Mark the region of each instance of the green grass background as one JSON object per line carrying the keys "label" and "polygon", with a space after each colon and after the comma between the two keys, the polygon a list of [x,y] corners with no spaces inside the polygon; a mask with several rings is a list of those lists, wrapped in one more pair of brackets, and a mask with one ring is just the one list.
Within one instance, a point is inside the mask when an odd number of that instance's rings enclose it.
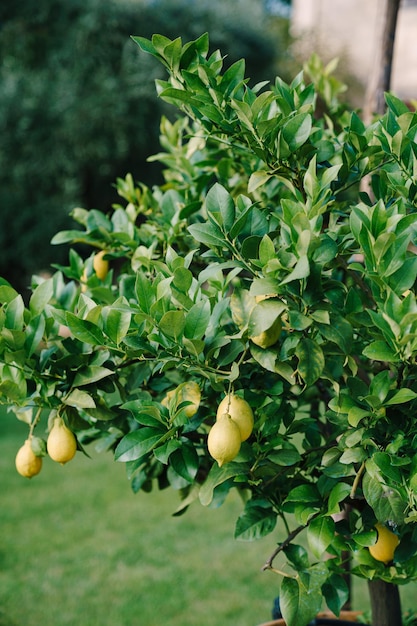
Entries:
{"label": "green grass background", "polygon": [[[214,510],[195,504],[181,517],[171,516],[179,501],[174,491],[133,494],[126,478],[124,465],[114,462],[110,454],[97,454],[90,448],[91,460],[79,453],[72,462],[62,467],[46,457],[41,474],[30,480],[20,477],[14,469],[14,456],[27,434],[27,426],[0,411],[0,626],[254,626],[271,618],[271,606],[279,588],[279,579],[274,573],[261,571],[262,565],[275,547],[278,536],[273,534],[257,542],[245,543],[233,540],[234,522],[242,508],[238,496],[231,497],[221,508]],[[365,583],[358,581],[354,589],[355,605],[363,605],[366,595]],[[407,587],[404,604],[408,607],[417,586]]]}

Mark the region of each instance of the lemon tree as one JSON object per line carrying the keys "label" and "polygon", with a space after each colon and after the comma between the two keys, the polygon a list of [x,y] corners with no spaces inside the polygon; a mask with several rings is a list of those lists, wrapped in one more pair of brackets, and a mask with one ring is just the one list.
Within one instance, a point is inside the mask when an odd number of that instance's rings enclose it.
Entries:
{"label": "lemon tree", "polygon": [[[265,555],[264,569],[279,574],[281,606],[288,626],[306,626],[323,602],[337,614],[348,597],[344,565],[349,553],[351,574],[370,580],[371,594],[380,593],[375,625],[399,626],[399,602],[383,591],[417,578],[417,442],[415,420],[417,405],[417,215],[417,114],[391,93],[386,94],[387,112],[366,125],[358,113],[338,101],[343,87],[315,55],[289,85],[278,77],[273,83],[250,84],[243,59],[226,68],[221,51],[211,51],[207,34],[187,43],[157,35],[151,39],[133,38],[143,52],[154,56],[167,71],[166,80],[157,80],[157,95],[181,114],[173,121],[161,119],[161,152],[152,157],[164,166],[163,181],[152,189],[128,175],[116,181],[120,202],[106,211],[74,209],[76,228],[56,234],[51,244],[68,246],[68,264],[55,266],[52,277],[34,276],[27,301],[6,281],[0,280],[0,397],[36,436],[36,451],[26,448],[21,473],[35,473],[43,454],[56,455],[39,418],[43,410],[63,418],[57,426],[67,457],[94,441],[125,465],[134,492],[170,487],[178,491],[180,513],[193,505],[218,506],[232,489],[242,492],[242,511],[235,525],[235,537],[251,541],[271,534],[271,555]],[[371,556],[388,530],[398,543],[388,559]],[[94,270],[95,251],[106,250],[106,274]],[[276,570],[275,559],[279,553],[287,562]],[[235,401],[246,408],[235,412]]]}

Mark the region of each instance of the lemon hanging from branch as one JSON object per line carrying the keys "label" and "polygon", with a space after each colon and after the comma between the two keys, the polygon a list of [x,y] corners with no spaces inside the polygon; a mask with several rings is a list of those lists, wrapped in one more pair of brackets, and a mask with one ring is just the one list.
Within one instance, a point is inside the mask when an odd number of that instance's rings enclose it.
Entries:
{"label": "lemon hanging from branch", "polygon": [[15,459],[15,463],[17,471],[20,475],[25,477],[30,478],[36,475],[41,471],[42,465],[42,457],[36,455],[32,449],[31,438],[28,438],[18,451]]}
{"label": "lemon hanging from branch", "polygon": [[227,413],[224,413],[214,424],[210,430],[208,437],[208,450],[210,454],[218,463],[220,467],[226,463],[230,462],[236,457],[240,450],[241,442],[241,437],[239,428],[237,425]]}
{"label": "lemon hanging from branch", "polygon": [[47,450],[51,459],[59,463],[64,464],[71,460],[75,455],[77,448],[77,442],[74,434],[65,424],[63,420],[59,415],[53,419],[53,425],[47,440]]}
{"label": "lemon hanging from branch", "polygon": [[251,408],[247,401],[235,394],[227,394],[220,403],[217,410],[217,420],[225,413],[227,413],[239,428],[241,439],[242,442],[248,439],[252,432],[254,423],[254,416]]}
{"label": "lemon hanging from branch", "polygon": [[377,531],[377,539],[375,544],[369,547],[369,551],[373,558],[386,564],[390,563],[393,560],[395,551],[400,542],[399,537],[385,526],[383,523],[377,523],[375,527]]}

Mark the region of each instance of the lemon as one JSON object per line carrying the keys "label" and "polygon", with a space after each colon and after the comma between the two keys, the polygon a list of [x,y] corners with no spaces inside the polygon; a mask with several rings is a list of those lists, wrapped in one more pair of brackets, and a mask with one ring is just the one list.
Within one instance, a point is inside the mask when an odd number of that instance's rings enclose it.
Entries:
{"label": "lemon", "polygon": [[53,422],[53,426],[49,434],[47,441],[47,451],[52,460],[64,464],[72,459],[75,455],[77,448],[77,444],[75,436],[70,429],[66,426],[61,417],[56,417]]}
{"label": "lemon", "polygon": [[80,279],[81,288],[81,292],[84,293],[87,291],[87,284],[86,284],[88,279],[87,272],[86,268],[84,268],[82,275]]}
{"label": "lemon", "polygon": [[32,449],[30,437],[25,442],[18,451],[15,460],[16,469],[19,474],[25,477],[30,478],[36,475],[41,471],[42,465],[42,459],[40,456],[36,456]]}
{"label": "lemon", "polygon": [[232,419],[237,425],[240,431],[241,441],[245,441],[252,433],[254,422],[254,416],[251,408],[247,401],[240,397],[234,394],[227,394],[220,403],[217,410],[217,420],[225,413],[229,414]]}
{"label": "lemon", "polygon": [[217,462],[220,468],[224,464],[233,460],[239,452],[241,444],[241,437],[239,427],[226,412],[217,419],[209,432],[208,439],[208,449],[210,454]]}
{"label": "lemon", "polygon": [[369,551],[373,558],[386,564],[393,560],[395,550],[400,542],[398,536],[387,528],[383,523],[377,523],[375,527],[377,531],[377,539],[375,544],[369,547]]}
{"label": "lemon", "polygon": [[179,386],[180,390],[181,398],[181,403],[186,401],[191,403],[184,408],[185,415],[189,418],[193,417],[198,410],[200,404],[201,398],[201,391],[199,385],[194,381],[186,382]]}
{"label": "lemon", "polygon": [[104,280],[106,278],[109,268],[109,262],[103,258],[106,253],[105,249],[101,251],[94,255],[93,262],[93,267],[95,272],[97,276],[100,280]]}
{"label": "lemon", "polygon": [[251,336],[250,339],[254,344],[264,349],[268,348],[275,344],[278,340],[281,334],[282,329],[282,325],[281,318],[277,318],[273,324],[267,329],[259,334],[255,336]]}
{"label": "lemon", "polygon": [[181,384],[176,388],[167,392],[161,402],[162,405],[167,407],[175,394],[177,397],[177,403],[178,405],[184,402],[190,402],[191,404],[187,405],[183,410],[186,417],[189,418],[193,417],[198,410],[201,399],[201,391],[199,385],[194,381],[188,381]]}
{"label": "lemon", "polygon": [[167,408],[170,401],[174,395],[176,391],[176,389],[171,389],[173,390],[169,390],[161,401],[161,404]]}

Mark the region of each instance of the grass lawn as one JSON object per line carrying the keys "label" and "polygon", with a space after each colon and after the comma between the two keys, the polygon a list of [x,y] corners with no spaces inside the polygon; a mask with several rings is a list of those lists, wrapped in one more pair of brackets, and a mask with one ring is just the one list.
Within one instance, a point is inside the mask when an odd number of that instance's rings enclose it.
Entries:
{"label": "grass lawn", "polygon": [[[272,535],[254,543],[236,542],[233,537],[234,522],[242,507],[238,497],[232,497],[217,511],[195,504],[184,516],[177,518],[171,515],[178,503],[177,493],[170,491],[134,495],[125,476],[124,464],[115,463],[110,454],[97,454],[91,449],[92,461],[78,452],[75,459],[63,467],[46,458],[41,474],[30,480],[19,477],[14,468],[14,455],[26,437],[27,426],[0,412],[0,626],[186,626],[253,626],[270,618],[273,599],[278,593],[279,579],[271,572],[261,572],[261,566],[274,548],[278,536]],[[405,608],[411,607],[417,586],[413,584],[402,591]],[[358,605],[366,596],[366,584],[360,581],[355,583],[354,596]]]}
{"label": "grass lawn", "polygon": [[240,543],[233,539],[234,522],[241,509],[239,498],[232,498],[218,510],[207,509],[197,504],[179,518],[171,516],[178,503],[177,493],[170,491],[134,495],[126,478],[124,465],[115,463],[110,454],[96,454],[90,449],[93,461],[78,453],[75,459],[63,467],[46,458],[41,473],[30,480],[19,477],[14,468],[14,455],[26,437],[27,427],[13,417],[2,414],[0,421],[0,465],[1,487],[0,522],[0,626],[159,626],[166,624],[170,626],[252,626],[270,618],[271,605],[278,588],[278,578],[272,573],[260,571],[263,563],[275,546],[273,535],[257,543]]}

